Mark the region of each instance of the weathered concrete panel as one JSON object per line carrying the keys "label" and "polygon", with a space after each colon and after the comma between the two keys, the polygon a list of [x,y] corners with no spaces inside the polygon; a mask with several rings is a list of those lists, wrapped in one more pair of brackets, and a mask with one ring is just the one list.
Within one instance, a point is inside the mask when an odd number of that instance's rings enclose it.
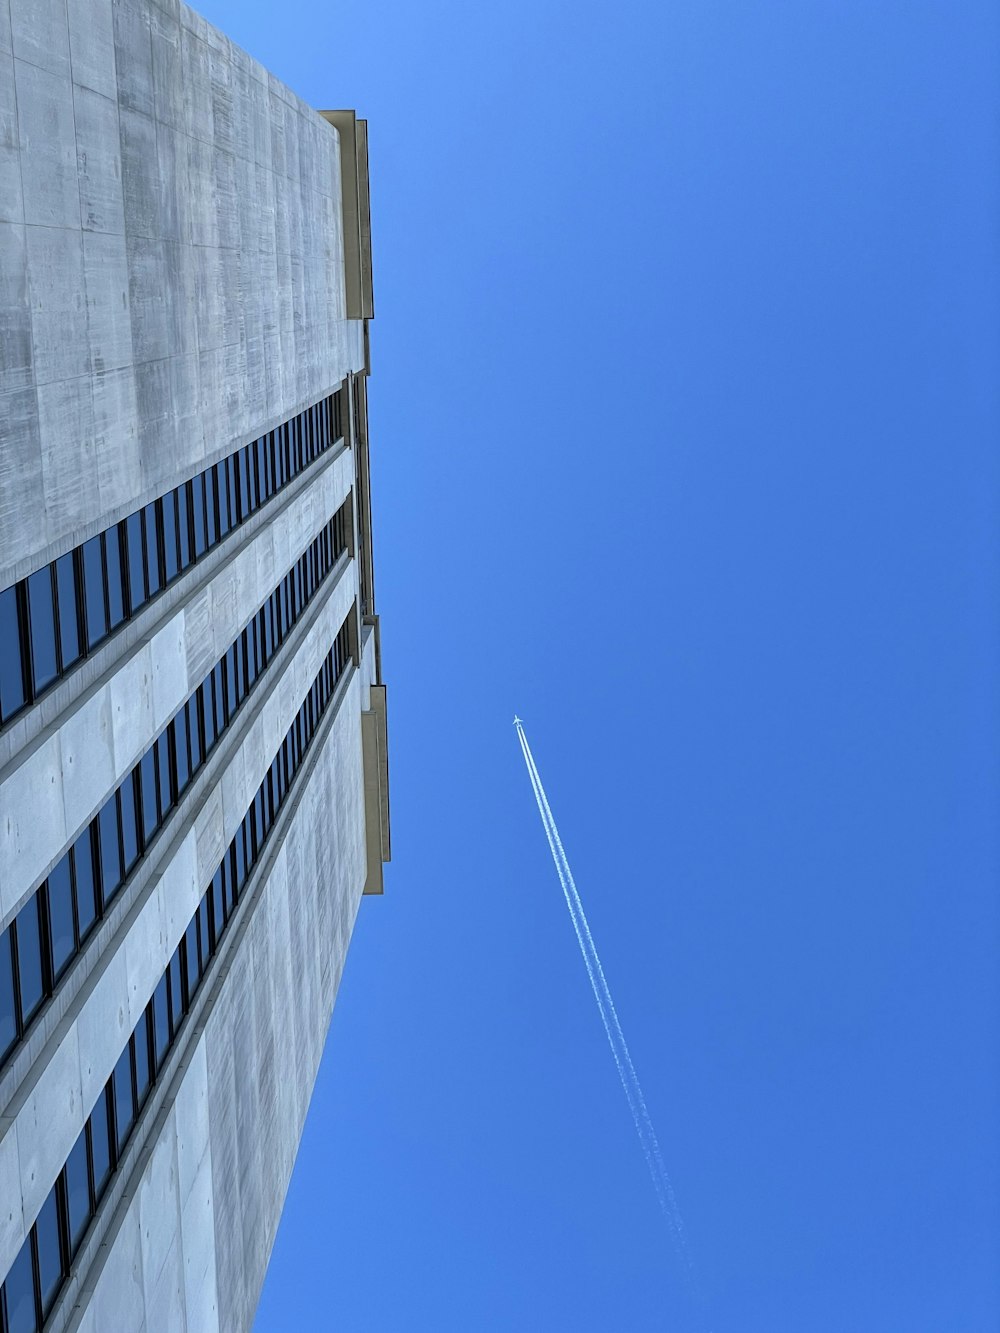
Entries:
{"label": "weathered concrete panel", "polygon": [[[46,395],[38,432],[26,426],[13,447],[34,458],[28,472],[40,480],[44,501],[0,527],[0,587],[63,551],[257,432],[286,418],[364,365],[360,328],[345,320],[337,133],[261,67],[189,10],[146,0],[14,0],[12,37],[4,48],[6,24],[0,22],[0,226],[26,223],[54,230],[25,244],[24,233],[0,232],[0,396],[29,386],[122,372],[108,383],[70,385]],[[125,246],[92,241],[96,232],[125,237]],[[100,485],[85,485],[98,469]]]}

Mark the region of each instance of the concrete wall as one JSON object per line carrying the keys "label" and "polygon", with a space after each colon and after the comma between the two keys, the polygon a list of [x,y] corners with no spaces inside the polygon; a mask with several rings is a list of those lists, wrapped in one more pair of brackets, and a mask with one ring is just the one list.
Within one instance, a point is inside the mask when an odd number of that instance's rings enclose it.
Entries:
{"label": "concrete wall", "polygon": [[199,1020],[145,1152],[141,1154],[93,1265],[56,1308],[51,1327],[81,1333],[210,1333],[251,1327],[312,1091],[358,905],[364,865],[359,715],[372,660],[369,654],[362,673],[355,675],[318,753],[287,831],[260,887],[253,897],[207,994],[207,1011]]}
{"label": "concrete wall", "polygon": [[7,585],[337,386],[346,370],[363,368],[363,328],[345,317],[338,139],[334,129],[220,33],[178,0],[0,0],[0,439],[0,588]]}

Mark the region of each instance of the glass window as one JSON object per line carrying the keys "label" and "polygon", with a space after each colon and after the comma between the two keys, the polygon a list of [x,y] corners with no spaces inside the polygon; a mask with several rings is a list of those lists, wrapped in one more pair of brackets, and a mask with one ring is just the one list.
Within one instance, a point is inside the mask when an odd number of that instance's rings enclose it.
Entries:
{"label": "glass window", "polygon": [[16,587],[11,587],[0,593],[0,712],[4,718],[12,716],[25,702],[25,696],[20,653],[20,637],[18,625]]}
{"label": "glass window", "polygon": [[112,1078],[115,1101],[115,1119],[118,1156],[120,1156],[128,1137],[135,1119],[135,1106],[132,1079],[132,1060],[131,1043],[125,1047],[115,1067]]}
{"label": "glass window", "polygon": [[30,1236],[22,1246],[5,1280],[4,1287],[6,1296],[8,1333],[36,1333],[37,1327]]}
{"label": "glass window", "polygon": [[86,937],[99,913],[100,907],[100,899],[94,869],[91,828],[87,827],[81,835],[72,850],[75,886],[78,932],[81,941]]}
{"label": "glass window", "polygon": [[214,703],[213,679],[211,675],[203,682],[200,692],[202,697],[202,711],[204,727],[204,747],[206,756],[210,753],[215,741],[217,733]]}
{"label": "glass window", "polygon": [[177,520],[177,497],[174,491],[163,497],[162,507],[164,538],[164,555],[166,578],[168,583],[176,577],[179,571]]}
{"label": "glass window", "polygon": [[56,576],[58,603],[58,619],[62,667],[65,672],[79,657],[81,652],[77,607],[75,567],[74,556],[72,552],[59,558],[56,562]]}
{"label": "glass window", "polygon": [[232,525],[230,513],[226,464],[224,460],[216,464],[213,471],[215,479],[215,489],[218,507],[218,534],[220,540],[229,531]]}
{"label": "glass window", "polygon": [[146,599],[145,579],[144,575],[145,563],[143,548],[142,519],[142,512],[135,512],[126,519],[125,524],[128,555],[128,583],[130,595],[130,606],[133,613],[142,606]]}
{"label": "glass window", "polygon": [[241,500],[241,517],[245,517],[252,512],[253,507],[250,486],[249,461],[249,448],[245,447],[238,452],[239,481]]}
{"label": "glass window", "polygon": [[139,764],[142,816],[143,845],[147,846],[156,830],[158,823],[158,816],[156,790],[156,762],[155,747],[151,747],[143,756]]}
{"label": "glass window", "polygon": [[187,727],[191,759],[191,768],[192,774],[196,772],[200,766],[203,758],[201,746],[198,713],[198,699],[196,691],[189,699],[185,707],[187,715]]}
{"label": "glass window", "polygon": [[47,566],[32,574],[26,579],[31,633],[31,652],[34,689],[37,694],[47,687],[57,676],[55,623],[51,571]]}
{"label": "glass window", "polygon": [[212,679],[212,690],[216,729],[221,732],[226,724],[224,676],[224,670],[222,660],[213,668]]}
{"label": "glass window", "polygon": [[225,659],[224,678],[226,697],[226,706],[227,716],[230,720],[235,713],[238,705],[236,659],[239,648],[238,643],[227,652]]}
{"label": "glass window", "polygon": [[137,1108],[141,1108],[144,1103],[151,1081],[150,1052],[147,1015],[145,1011],[136,1028],[132,1039],[134,1046]]}
{"label": "glass window", "polygon": [[152,1002],[154,1053],[155,1065],[157,1071],[161,1068],[166,1052],[170,1044],[170,1029],[167,976],[163,975],[154,992]]}
{"label": "glass window", "polygon": [[242,824],[234,840],[236,855],[236,870],[235,885],[237,892],[242,889],[246,876],[247,865]]}
{"label": "glass window", "polygon": [[128,875],[138,858],[139,840],[137,825],[138,808],[137,803],[137,785],[139,777],[138,771],[134,769],[120,789],[123,852],[124,856],[124,874]]}
{"label": "glass window", "polygon": [[103,902],[107,905],[120,886],[122,875],[118,830],[118,805],[116,792],[101,809],[98,816]]}
{"label": "glass window", "polygon": [[91,649],[107,635],[107,617],[104,598],[103,567],[100,537],[93,537],[82,546],[82,558],[84,582],[88,645]]}
{"label": "glass window", "polygon": [[213,945],[217,943],[223,932],[225,921],[225,912],[223,898],[223,873],[221,868],[216,871],[213,878],[210,893],[212,908],[212,935]]}
{"label": "glass window", "polygon": [[158,738],[154,745],[158,778],[158,795],[160,815],[161,819],[165,818],[173,802],[170,775],[170,761],[168,733],[166,729]]}
{"label": "glass window", "polygon": [[203,475],[200,474],[190,482],[192,494],[193,516],[192,533],[195,559],[201,558],[207,547],[207,538],[205,518],[204,489]]}
{"label": "glass window", "polygon": [[207,544],[209,548],[215,545],[218,539],[216,512],[216,499],[215,488],[216,474],[214,468],[210,468],[203,474],[205,497],[205,511]]}
{"label": "glass window", "polygon": [[192,561],[189,521],[190,509],[190,482],[177,489],[178,507],[178,534],[180,557],[180,569],[186,569]]}
{"label": "glass window", "polygon": [[71,1251],[75,1252],[85,1231],[91,1215],[85,1129],[79,1136],[66,1163],[66,1196],[68,1220],[68,1228]]}
{"label": "glass window", "polygon": [[40,1006],[44,994],[41,947],[38,910],[38,897],[34,894],[22,908],[16,919],[16,935],[21,1012],[25,1025]]}
{"label": "glass window", "polygon": [[55,867],[48,877],[48,910],[53,978],[58,979],[75,950],[75,936],[69,854],[67,854]]}
{"label": "glass window", "polygon": [[222,886],[226,921],[231,917],[235,904],[234,848],[232,844],[222,862],[223,882]]}
{"label": "glass window", "polygon": [[114,629],[125,618],[123,568],[119,529],[116,525],[104,534],[105,557],[107,570],[107,583],[109,622],[110,629]]}
{"label": "glass window", "polygon": [[107,1092],[106,1086],[102,1091],[92,1112],[88,1124],[91,1144],[92,1176],[92,1191],[95,1201],[100,1199],[110,1174],[111,1163]]}
{"label": "glass window", "polygon": [[62,1281],[64,1266],[60,1237],[59,1212],[57,1195],[58,1185],[50,1191],[42,1206],[35,1225],[37,1246],[39,1281],[43,1318],[49,1313]]}
{"label": "glass window", "polygon": [[238,478],[237,459],[235,455],[230,455],[226,461],[226,470],[231,526],[235,526],[240,522],[242,515],[238,485]]}
{"label": "glass window", "polygon": [[181,946],[177,947],[168,967],[170,1000],[171,1031],[175,1033],[180,1026],[186,1008],[183,984],[181,961]]}
{"label": "glass window", "polygon": [[11,929],[9,928],[0,935],[0,1060],[15,1042],[17,1034],[12,955],[11,950]]}
{"label": "glass window", "polygon": [[197,991],[201,976],[201,967],[199,953],[199,945],[197,919],[193,918],[186,929],[185,936],[188,989],[189,1001]]}
{"label": "glass window", "polygon": [[146,581],[150,598],[161,588],[158,528],[156,517],[157,502],[152,502],[146,506],[143,512],[145,537]]}
{"label": "glass window", "polygon": [[182,709],[175,717],[169,726],[173,736],[173,750],[175,763],[176,785],[178,796],[186,788],[190,775],[186,729],[186,712]]}

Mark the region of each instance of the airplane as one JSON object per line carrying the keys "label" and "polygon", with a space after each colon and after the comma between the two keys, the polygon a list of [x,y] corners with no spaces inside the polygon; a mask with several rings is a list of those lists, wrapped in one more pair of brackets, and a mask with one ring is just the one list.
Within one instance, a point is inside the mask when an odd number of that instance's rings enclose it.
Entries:
{"label": "airplane", "polygon": [[522,720],[515,714],[513,721],[513,725],[517,726],[522,725]]}

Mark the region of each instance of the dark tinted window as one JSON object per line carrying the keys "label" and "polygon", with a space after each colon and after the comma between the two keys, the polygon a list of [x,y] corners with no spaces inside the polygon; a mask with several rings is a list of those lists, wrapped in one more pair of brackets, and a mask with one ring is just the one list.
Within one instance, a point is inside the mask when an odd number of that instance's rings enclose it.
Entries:
{"label": "dark tinted window", "polygon": [[16,1018],[11,947],[11,930],[9,928],[0,935],[0,1059],[6,1053],[16,1037]]}
{"label": "dark tinted window", "polygon": [[120,1154],[136,1117],[132,1083],[131,1046],[126,1046],[115,1067],[113,1079],[116,1113],[117,1147]]}
{"label": "dark tinted window", "polygon": [[92,1184],[95,1199],[99,1199],[103,1191],[110,1173],[110,1144],[106,1089],[100,1094],[89,1121],[93,1167]]}
{"label": "dark tinted window", "polygon": [[176,576],[179,570],[176,510],[176,495],[172,493],[163,498],[162,507],[164,535],[164,545],[166,576],[168,582]]}
{"label": "dark tinted window", "polygon": [[165,730],[155,743],[158,776],[160,809],[161,817],[165,816],[171,807],[172,801],[170,779],[170,765],[168,736]]}
{"label": "dark tinted window", "polygon": [[4,717],[9,717],[25,703],[25,697],[19,643],[16,590],[13,586],[0,593],[0,709]]}
{"label": "dark tinted window", "polygon": [[134,611],[144,603],[146,596],[144,570],[145,566],[142,535],[142,512],[136,512],[129,516],[125,523],[128,554],[128,581],[130,593],[130,606]]}
{"label": "dark tinted window", "polygon": [[72,851],[75,877],[77,917],[80,938],[83,939],[89,931],[98,913],[99,907],[98,887],[95,879],[92,846],[91,830],[89,826],[81,835]]}
{"label": "dark tinted window", "polygon": [[123,589],[124,585],[119,527],[114,527],[105,534],[105,555],[107,570],[107,581],[109,625],[112,629],[122,622],[125,614]]}
{"label": "dark tinted window", "polygon": [[124,873],[128,874],[138,858],[139,841],[137,822],[138,813],[137,790],[138,773],[133,771],[123,785],[120,791],[124,863]]}
{"label": "dark tinted window", "polygon": [[189,494],[190,488],[189,484],[178,489],[178,540],[180,552],[180,568],[184,569],[191,563],[189,517]]}
{"label": "dark tinted window", "polygon": [[148,1036],[147,1017],[145,1013],[136,1028],[133,1037],[135,1052],[135,1066],[136,1088],[139,1108],[144,1102],[151,1082],[150,1052]]}
{"label": "dark tinted window", "polygon": [[195,559],[200,558],[204,553],[207,547],[207,538],[205,518],[204,487],[203,477],[199,476],[194,479],[191,484],[192,492],[193,518],[193,540]]}
{"label": "dark tinted window", "polygon": [[154,992],[152,1003],[154,1034],[154,1057],[156,1069],[160,1068],[170,1041],[170,1031],[168,1001],[167,978],[164,974]]}
{"label": "dark tinted window", "polygon": [[66,1191],[70,1245],[74,1251],[78,1246],[90,1217],[90,1203],[86,1143],[86,1135],[84,1130],[79,1136],[66,1163]]}
{"label": "dark tinted window", "polygon": [[30,1241],[24,1242],[4,1283],[7,1309],[7,1328],[10,1333],[34,1333],[37,1327],[34,1296],[34,1289]]}
{"label": "dark tinted window", "polygon": [[174,740],[174,750],[178,795],[185,789],[190,775],[186,731],[186,717],[185,712],[182,708],[170,725]]}
{"label": "dark tinted window", "polygon": [[67,853],[51,872],[48,881],[48,912],[52,955],[53,977],[58,979],[75,948],[75,938],[69,857]]}
{"label": "dark tinted window", "polygon": [[59,1288],[63,1272],[63,1260],[60,1242],[57,1197],[57,1189],[53,1188],[43,1204],[36,1222],[38,1265],[43,1316],[48,1314]]}
{"label": "dark tinted window", "polygon": [[156,789],[156,772],[155,761],[156,757],[154,748],[150,748],[144,755],[139,765],[142,806],[142,823],[144,838],[144,845],[148,843],[157,826],[158,820]]}
{"label": "dark tinted window", "polygon": [[210,469],[204,476],[207,540],[209,546],[215,545],[217,539],[215,480],[216,475],[214,469]]}
{"label": "dark tinted window", "polygon": [[170,994],[170,1003],[172,1030],[176,1032],[180,1025],[185,1006],[181,967],[181,960],[180,947],[178,947],[171,959],[169,966]]}
{"label": "dark tinted window", "polygon": [[107,620],[104,596],[102,559],[100,537],[94,537],[83,545],[82,552],[88,647],[94,647],[107,634]]}
{"label": "dark tinted window", "polygon": [[99,813],[98,820],[100,840],[102,882],[103,895],[105,904],[110,901],[120,885],[122,877],[120,853],[118,839],[118,822],[117,799],[114,794],[105,804]]}
{"label": "dark tinted window", "polygon": [[32,672],[35,692],[40,692],[55,679],[57,672],[55,626],[51,571],[48,566],[28,576],[27,583],[31,639]]}
{"label": "dark tinted window", "polygon": [[153,596],[159,589],[161,585],[159,566],[159,548],[156,517],[156,502],[146,506],[143,512],[144,516],[146,566],[146,579],[148,587],[149,596]]}
{"label": "dark tinted window", "polygon": [[40,1005],[43,995],[43,980],[37,896],[33,896],[22,908],[16,919],[16,932],[18,956],[18,968],[21,1009],[24,1022],[28,1020]]}
{"label": "dark tinted window", "polygon": [[186,956],[189,998],[193,996],[200,980],[202,969],[199,950],[199,936],[197,914],[189,924],[185,933]]}
{"label": "dark tinted window", "polygon": [[72,663],[79,657],[81,650],[77,610],[75,564],[73,553],[69,553],[60,558],[56,563],[56,576],[58,599],[58,616],[63,670],[67,670]]}
{"label": "dark tinted window", "polygon": [[197,695],[193,695],[187,702],[186,709],[188,724],[187,728],[189,741],[192,773],[196,772],[202,761],[198,721]]}

